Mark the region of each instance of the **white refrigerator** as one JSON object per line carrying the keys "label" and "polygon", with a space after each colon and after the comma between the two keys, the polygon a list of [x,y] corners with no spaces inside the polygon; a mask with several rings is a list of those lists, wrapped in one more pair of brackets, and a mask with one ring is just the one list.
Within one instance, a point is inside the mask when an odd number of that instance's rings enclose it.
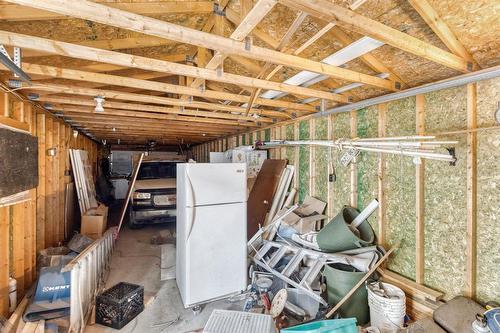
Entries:
{"label": "white refrigerator", "polygon": [[176,279],[183,303],[186,308],[224,297],[245,290],[247,285],[247,227],[246,214],[247,188],[246,165],[242,163],[185,163],[177,165],[177,225],[176,258]]}

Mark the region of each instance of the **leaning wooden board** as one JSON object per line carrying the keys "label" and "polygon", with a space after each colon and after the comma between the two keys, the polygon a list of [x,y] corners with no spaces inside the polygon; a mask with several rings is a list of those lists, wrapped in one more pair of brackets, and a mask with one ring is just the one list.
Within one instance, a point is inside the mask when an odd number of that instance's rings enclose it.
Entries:
{"label": "leaning wooden board", "polygon": [[269,159],[264,161],[261,169],[257,177],[254,185],[250,193],[247,204],[247,236],[249,240],[257,231],[260,225],[263,225],[267,214],[268,214],[282,174],[287,164],[287,160],[279,160]]}

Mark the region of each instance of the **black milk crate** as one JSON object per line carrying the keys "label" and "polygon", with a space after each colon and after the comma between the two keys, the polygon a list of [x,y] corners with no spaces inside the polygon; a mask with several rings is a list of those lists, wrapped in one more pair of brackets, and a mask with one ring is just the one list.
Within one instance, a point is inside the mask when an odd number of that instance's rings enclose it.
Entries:
{"label": "black milk crate", "polygon": [[116,329],[120,329],[128,323],[144,310],[144,287],[139,285],[132,284],[124,282],[120,282],[96,297],[96,323]]}

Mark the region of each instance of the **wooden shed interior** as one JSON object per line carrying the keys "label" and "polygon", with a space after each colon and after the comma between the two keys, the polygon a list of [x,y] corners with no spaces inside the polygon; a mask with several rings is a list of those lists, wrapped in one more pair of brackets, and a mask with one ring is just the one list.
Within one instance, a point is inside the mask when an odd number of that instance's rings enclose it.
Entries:
{"label": "wooden shed interior", "polygon": [[[309,195],[327,202],[327,215],[333,217],[345,205],[362,208],[376,196],[381,204],[371,222],[379,243],[388,246],[401,241],[401,246],[385,267],[398,281],[442,292],[445,301],[462,294],[481,302],[500,301],[500,203],[500,22],[500,3],[494,0],[182,0],[8,0],[0,2],[0,46],[13,59],[14,48],[21,50],[21,67],[29,81],[14,75],[7,66],[1,65],[0,126],[25,131],[38,138],[38,186],[25,193],[22,202],[0,207],[0,316],[8,316],[8,277],[15,277],[21,298],[37,278],[36,252],[64,241],[70,236],[65,221],[65,188],[72,180],[68,149],[86,149],[96,175],[99,157],[108,149],[145,149],[154,143],[157,150],[186,151],[198,162],[208,162],[209,153],[269,140],[324,140],[431,135],[441,140],[455,140],[456,166],[438,161],[415,161],[410,158],[390,155],[361,153],[357,162],[345,168],[337,163],[342,152],[325,147],[306,146],[270,148],[270,158],[286,160],[297,169],[292,185],[298,190],[297,202]],[[432,314],[437,302],[408,298],[409,311],[418,318]],[[10,171],[0,170],[7,177]]]}

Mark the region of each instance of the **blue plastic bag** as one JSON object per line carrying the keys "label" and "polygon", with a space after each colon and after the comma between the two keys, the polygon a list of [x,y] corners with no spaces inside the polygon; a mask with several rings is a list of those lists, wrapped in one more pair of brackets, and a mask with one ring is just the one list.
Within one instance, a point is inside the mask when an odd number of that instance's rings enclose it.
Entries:
{"label": "blue plastic bag", "polygon": [[316,333],[359,333],[356,324],[356,318],[349,318],[345,319],[324,320],[303,324],[296,326],[283,329],[279,332],[285,333],[286,332]]}

